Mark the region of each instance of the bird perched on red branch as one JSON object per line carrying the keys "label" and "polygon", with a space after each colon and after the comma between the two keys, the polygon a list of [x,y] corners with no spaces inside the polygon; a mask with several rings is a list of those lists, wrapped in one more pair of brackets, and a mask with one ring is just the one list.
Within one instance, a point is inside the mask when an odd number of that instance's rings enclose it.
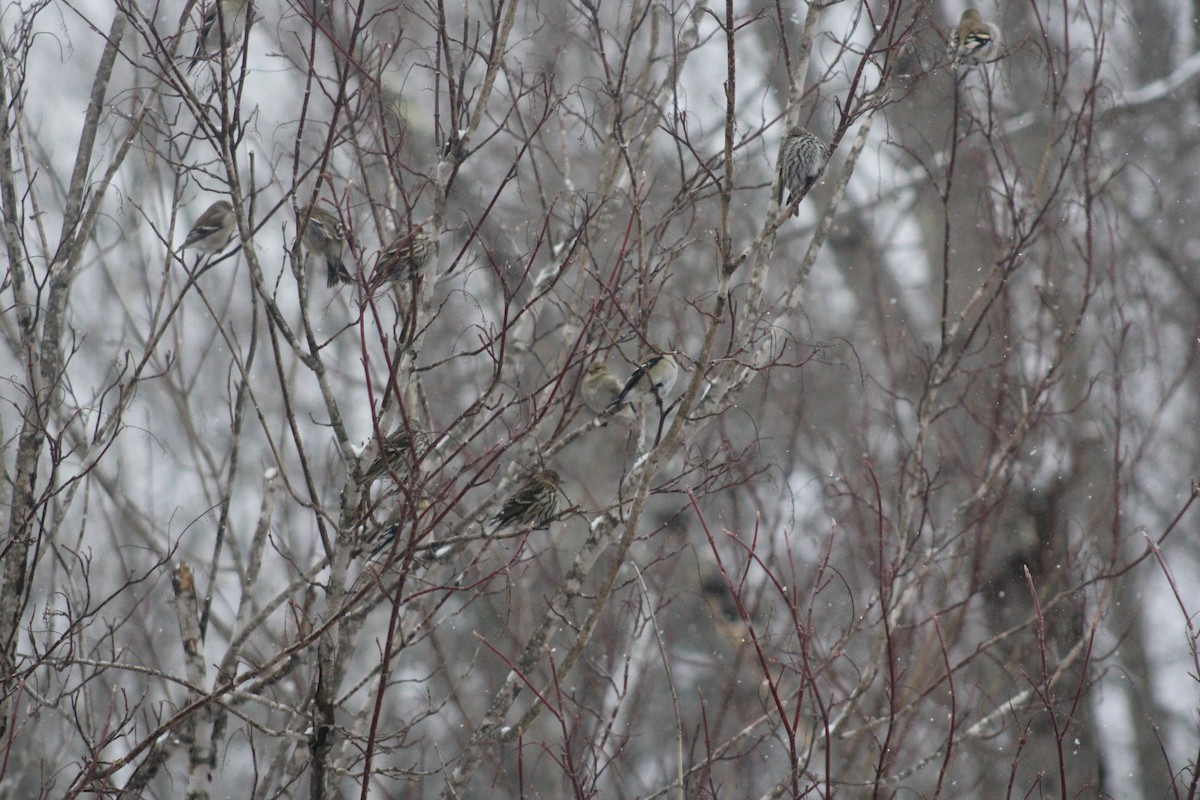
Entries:
{"label": "bird perched on red branch", "polygon": [[418,225],[407,233],[398,237],[378,255],[368,287],[372,292],[385,284],[411,280],[420,274],[433,259],[436,253],[436,242],[423,232],[422,226]]}
{"label": "bird perched on red branch", "polygon": [[502,507],[492,520],[494,524],[493,532],[511,526],[539,529],[547,527],[557,513],[561,489],[561,482],[558,473],[551,469],[542,469],[530,475],[516,493],[506,500]]}
{"label": "bird perched on red branch", "polygon": [[[414,445],[414,437],[408,430],[401,428],[386,437],[380,444],[379,451],[375,458],[363,473],[363,483],[368,483],[385,474],[394,473],[403,478],[410,474],[410,452]],[[417,443],[425,440],[425,435],[418,433],[416,439]]]}

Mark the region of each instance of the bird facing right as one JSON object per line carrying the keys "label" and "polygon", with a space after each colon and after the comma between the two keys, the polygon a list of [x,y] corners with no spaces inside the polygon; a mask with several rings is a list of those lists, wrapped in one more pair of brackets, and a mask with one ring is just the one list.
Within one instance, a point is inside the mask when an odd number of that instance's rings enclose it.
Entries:
{"label": "bird facing right", "polygon": [[668,352],[648,357],[633,373],[617,397],[608,407],[613,414],[624,403],[639,403],[652,395],[660,406],[663,398],[673,386],[677,378],[679,370],[678,361],[673,353]]}
{"label": "bird facing right", "polygon": [[341,282],[350,282],[354,279],[344,265],[342,257],[346,239],[345,227],[337,216],[325,209],[318,206],[312,209],[303,236],[303,242],[310,255],[315,255],[325,260],[327,271],[327,286],[331,288]]}
{"label": "bird facing right", "polygon": [[409,232],[396,238],[392,243],[379,254],[368,287],[373,291],[384,285],[414,279],[431,262],[436,254],[436,242],[423,232],[422,228],[419,224]]}
{"label": "bird facing right", "polygon": [[506,500],[500,510],[492,519],[494,525],[493,532],[510,526],[527,527],[538,529],[547,527],[557,513],[560,494],[561,481],[557,472],[551,469],[542,469],[530,475],[516,493]]}
{"label": "bird facing right", "polygon": [[189,248],[205,254],[214,253],[224,248],[232,239],[237,229],[237,223],[232,204],[225,200],[218,200],[203,212],[185,238],[181,249]]}
{"label": "bird facing right", "polygon": [[[783,207],[792,203],[794,199],[814,184],[824,171],[829,157],[829,149],[827,144],[810,131],[800,126],[792,126],[786,133],[781,144],[778,162],[779,177],[776,201]],[[783,200],[785,188],[788,193],[787,204]],[[796,217],[799,212],[798,206],[791,214]]]}
{"label": "bird facing right", "polygon": [[948,45],[947,51],[954,67],[970,67],[993,61],[999,57],[1001,48],[1001,36],[998,28],[994,23],[984,21],[977,10],[970,8],[964,11]]}

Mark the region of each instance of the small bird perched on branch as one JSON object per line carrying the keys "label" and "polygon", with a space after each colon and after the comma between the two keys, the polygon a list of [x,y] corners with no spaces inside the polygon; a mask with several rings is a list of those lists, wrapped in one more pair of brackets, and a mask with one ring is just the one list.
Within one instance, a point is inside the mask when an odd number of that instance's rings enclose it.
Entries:
{"label": "small bird perched on branch", "polygon": [[650,356],[635,370],[618,395],[608,407],[609,413],[616,413],[623,403],[639,403],[652,395],[661,407],[663,398],[673,386],[677,378],[679,370],[677,359],[673,353],[668,352]]}
{"label": "small bird perched on branch", "polygon": [[373,291],[386,284],[412,280],[431,262],[436,253],[436,242],[423,232],[422,226],[417,225],[409,232],[396,238],[392,243],[379,254],[367,288]]}
{"label": "small bird perched on branch", "polygon": [[221,250],[231,241],[237,230],[237,223],[232,204],[225,200],[218,200],[203,212],[185,238],[180,249],[192,249],[202,253],[214,253]]}
{"label": "small bird perched on branch", "polygon": [[999,57],[1001,48],[1001,36],[998,28],[994,23],[984,21],[977,10],[970,8],[964,11],[948,45],[947,51],[954,67],[970,67],[993,61]]}
{"label": "small bird perched on branch", "polygon": [[[379,451],[375,458],[363,473],[363,484],[369,483],[384,474],[395,473],[402,477],[407,477],[410,472],[410,451],[413,447],[414,437],[407,429],[400,428],[385,438],[380,444]],[[417,442],[421,441],[423,436],[418,433]]]}
{"label": "small bird perched on branch", "polygon": [[195,51],[189,72],[206,56],[218,54],[223,48],[232,45],[238,48],[244,36],[248,13],[248,0],[216,0],[208,5],[203,18]]}
{"label": "small bird perched on branch", "polygon": [[529,527],[536,529],[546,528],[555,516],[558,510],[561,483],[558,473],[551,469],[542,469],[530,475],[516,493],[506,500],[500,510],[492,519],[494,532],[510,526]]}
{"label": "small bird perched on branch", "polygon": [[[581,386],[581,397],[586,407],[597,416],[606,415],[624,387],[606,363],[597,361],[589,365],[585,372]],[[618,416],[631,419],[635,416],[631,405],[627,403],[616,406],[614,413]]]}
{"label": "small bird perched on branch", "polygon": [[[827,144],[810,131],[800,126],[792,126],[787,132],[782,140],[778,162],[779,177],[776,201],[783,207],[792,203],[795,198],[811,187],[822,174],[828,161],[829,151]],[[782,202],[785,189],[788,193],[787,203]],[[798,216],[799,211],[798,206],[793,212],[793,216]]]}
{"label": "small bird perched on branch", "polygon": [[337,216],[321,207],[313,207],[303,234],[303,242],[310,255],[315,255],[325,260],[327,271],[327,286],[331,288],[341,282],[350,282],[354,279],[344,265],[342,258],[346,240],[346,232],[345,227]]}

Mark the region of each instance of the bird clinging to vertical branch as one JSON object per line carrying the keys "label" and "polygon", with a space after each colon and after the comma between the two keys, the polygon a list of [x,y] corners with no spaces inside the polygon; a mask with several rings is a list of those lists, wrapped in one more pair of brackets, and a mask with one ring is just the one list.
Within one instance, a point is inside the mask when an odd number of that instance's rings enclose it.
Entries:
{"label": "bird clinging to vertical branch", "polygon": [[[776,201],[781,207],[785,206],[783,199],[785,188],[788,192],[787,205],[791,204],[795,198],[811,187],[822,174],[828,161],[829,149],[825,142],[805,128],[793,125],[786,133],[781,143],[778,165],[779,175]],[[797,216],[799,212],[798,205],[791,215]]]}
{"label": "bird clinging to vertical branch", "polygon": [[994,61],[999,57],[1001,48],[1001,37],[998,27],[993,23],[984,21],[977,10],[970,8],[964,11],[948,45],[947,51],[954,67],[971,67]]}
{"label": "bird clinging to vertical branch", "polygon": [[493,533],[509,526],[528,527],[535,529],[546,528],[557,514],[561,489],[561,482],[558,473],[551,469],[542,469],[530,475],[516,492],[506,500],[500,510],[493,518]]}
{"label": "bird clinging to vertical branch", "polygon": [[316,255],[325,261],[327,272],[327,286],[331,288],[341,282],[351,282],[353,278],[345,266],[342,258],[346,241],[346,229],[338,217],[321,207],[313,207],[302,237],[304,244],[310,255]]}

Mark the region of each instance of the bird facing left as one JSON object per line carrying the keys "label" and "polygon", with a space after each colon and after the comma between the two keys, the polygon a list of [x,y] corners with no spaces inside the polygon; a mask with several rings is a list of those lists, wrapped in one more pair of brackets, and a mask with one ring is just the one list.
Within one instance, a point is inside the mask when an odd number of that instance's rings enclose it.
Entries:
{"label": "bird facing left", "polygon": [[494,524],[493,532],[511,526],[537,529],[546,528],[558,512],[561,482],[558,473],[551,469],[544,469],[531,474],[514,495],[508,498],[492,520]]}

